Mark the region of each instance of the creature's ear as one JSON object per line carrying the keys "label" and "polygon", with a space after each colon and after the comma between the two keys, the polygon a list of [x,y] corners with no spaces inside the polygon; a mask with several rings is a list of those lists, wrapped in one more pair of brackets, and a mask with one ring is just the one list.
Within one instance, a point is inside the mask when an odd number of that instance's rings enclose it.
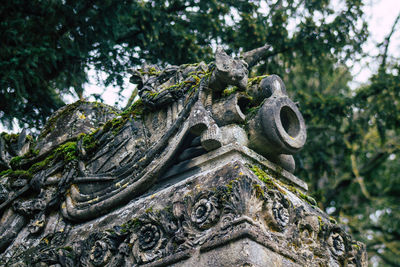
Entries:
{"label": "creature's ear", "polygon": [[226,73],[229,72],[229,71],[234,59],[232,58],[228,55],[226,53],[221,47],[217,47],[217,49],[215,53],[215,61],[216,69],[220,72]]}
{"label": "creature's ear", "polygon": [[247,67],[249,70],[259,62],[266,53],[271,47],[269,44],[265,44],[264,46],[260,47],[244,53],[240,55],[240,57],[243,61],[247,63]]}

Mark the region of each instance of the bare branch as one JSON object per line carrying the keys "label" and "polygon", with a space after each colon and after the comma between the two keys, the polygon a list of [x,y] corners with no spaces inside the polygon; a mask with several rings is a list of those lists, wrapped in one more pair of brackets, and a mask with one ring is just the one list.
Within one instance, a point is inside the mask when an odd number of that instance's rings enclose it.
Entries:
{"label": "bare branch", "polygon": [[400,20],[400,13],[399,13],[395,20],[393,24],[390,32],[386,38],[385,37],[384,44],[384,52],[382,56],[382,62],[379,68],[383,70],[386,66],[386,62],[388,55],[388,50],[390,43],[391,38],[395,31],[395,29],[397,24]]}

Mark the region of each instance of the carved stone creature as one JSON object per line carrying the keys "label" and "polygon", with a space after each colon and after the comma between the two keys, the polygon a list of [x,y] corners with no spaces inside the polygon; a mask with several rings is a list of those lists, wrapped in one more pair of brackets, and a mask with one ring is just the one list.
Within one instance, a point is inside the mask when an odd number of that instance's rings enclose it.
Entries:
{"label": "carved stone creature", "polygon": [[232,58],[225,53],[222,48],[218,48],[215,54],[215,69],[212,73],[209,83],[209,87],[215,92],[222,92],[229,85],[237,86],[241,90],[246,90],[248,77],[248,73],[247,64],[243,61]]}

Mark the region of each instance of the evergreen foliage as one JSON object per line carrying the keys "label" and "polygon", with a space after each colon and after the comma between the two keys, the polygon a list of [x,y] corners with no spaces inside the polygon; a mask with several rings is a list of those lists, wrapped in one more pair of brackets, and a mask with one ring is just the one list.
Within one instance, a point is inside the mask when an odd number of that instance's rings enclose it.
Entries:
{"label": "evergreen foliage", "polygon": [[[63,105],[61,94],[75,94],[82,98],[83,86],[87,80],[87,71],[91,68],[106,73],[105,85],[113,84],[122,85],[127,69],[145,63],[168,64],[180,64],[204,60],[209,61],[212,57],[212,44],[222,44],[228,51],[238,53],[240,48],[248,50],[261,46],[267,42],[274,48],[265,57],[265,63],[261,72],[276,72],[282,74],[295,63],[295,59],[300,59],[302,63],[315,66],[325,56],[332,53],[334,57],[348,55],[359,49],[366,36],[366,29],[361,18],[361,1],[346,1],[341,9],[335,12],[329,5],[329,1],[267,1],[265,10],[260,10],[260,1],[205,0],[117,1],[113,0],[103,1],[37,1],[18,0],[4,2],[0,7],[0,37],[2,41],[0,48],[0,122],[9,126],[14,117],[22,125],[39,127],[51,113]],[[292,36],[287,29],[290,23],[297,26]]]}

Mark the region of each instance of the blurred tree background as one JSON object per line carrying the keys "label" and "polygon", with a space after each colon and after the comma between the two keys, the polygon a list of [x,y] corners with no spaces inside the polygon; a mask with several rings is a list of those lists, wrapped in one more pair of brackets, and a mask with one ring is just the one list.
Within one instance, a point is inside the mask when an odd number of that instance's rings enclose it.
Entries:
{"label": "blurred tree background", "polygon": [[276,73],[284,79],[292,99],[298,102],[308,127],[308,141],[304,150],[296,156],[297,175],[307,182],[320,207],[339,220],[356,239],[365,242],[372,262],[381,266],[400,266],[400,166],[399,162],[400,152],[400,63],[388,55],[388,44],[399,25],[398,18],[379,47],[383,50],[376,59],[380,64],[379,70],[370,79],[369,83],[354,90],[348,86],[352,78],[348,64],[363,57],[362,46],[369,37],[361,0],[344,0],[340,1],[320,0],[149,0],[145,1],[125,0],[95,1],[91,0],[37,1],[15,0],[2,2],[0,11],[0,122],[10,129],[15,117],[21,127],[41,127],[49,115],[64,104],[62,96],[71,95],[82,98],[88,79],[88,70],[93,69],[106,75],[101,85],[119,85],[123,91],[123,80],[129,68],[136,67],[146,62],[160,65],[189,63],[213,60],[213,47],[220,44],[232,56],[268,43],[272,47],[251,75]]}

